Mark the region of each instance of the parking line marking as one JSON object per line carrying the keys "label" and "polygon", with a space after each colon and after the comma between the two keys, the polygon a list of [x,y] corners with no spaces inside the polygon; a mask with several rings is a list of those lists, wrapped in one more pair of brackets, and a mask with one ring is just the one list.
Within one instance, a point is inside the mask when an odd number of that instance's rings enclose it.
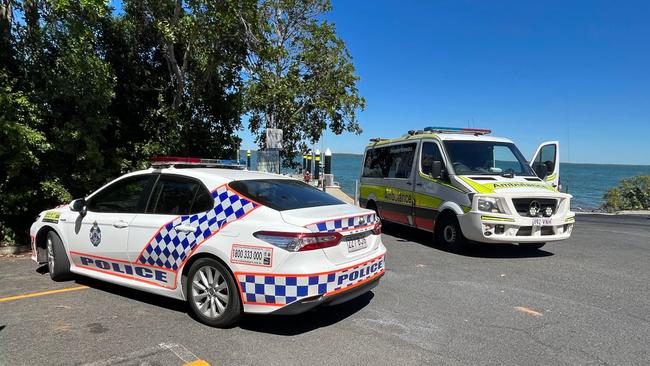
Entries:
{"label": "parking line marking", "polygon": [[207,362],[203,360],[199,359],[196,360],[188,363],[186,363],[182,366],[209,366],[211,365]]}
{"label": "parking line marking", "polygon": [[27,298],[43,296],[47,295],[67,292],[80,290],[89,288],[86,286],[77,286],[75,287],[65,288],[61,289],[25,294],[12,296],[8,297],[0,298],[0,302],[4,302],[23,299]]}
{"label": "parking line marking", "polygon": [[544,315],[541,313],[526,307],[520,306],[514,307],[515,310],[537,317],[540,317]]}

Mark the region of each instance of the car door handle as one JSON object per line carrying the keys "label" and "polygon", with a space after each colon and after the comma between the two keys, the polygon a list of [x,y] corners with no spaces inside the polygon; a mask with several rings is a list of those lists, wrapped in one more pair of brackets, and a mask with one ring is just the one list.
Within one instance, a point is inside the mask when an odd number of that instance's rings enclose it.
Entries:
{"label": "car door handle", "polygon": [[116,228],[125,228],[129,226],[130,225],[126,222],[122,220],[120,220],[115,222],[114,221],[113,226]]}
{"label": "car door handle", "polygon": [[407,185],[412,185],[412,183],[410,182],[406,182]]}
{"label": "car door handle", "polygon": [[177,225],[179,226],[175,226],[174,228],[176,231],[186,233],[195,232],[197,228],[192,226],[186,225]]}
{"label": "car door handle", "polygon": [[422,186],[422,183],[417,183],[416,186]]}

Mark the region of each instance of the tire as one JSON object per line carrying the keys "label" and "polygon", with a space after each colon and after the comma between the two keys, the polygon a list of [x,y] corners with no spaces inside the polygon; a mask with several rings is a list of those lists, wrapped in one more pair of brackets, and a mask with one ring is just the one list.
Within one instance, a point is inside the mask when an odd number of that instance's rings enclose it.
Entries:
{"label": "tire", "polygon": [[236,323],[242,315],[242,306],[238,288],[233,277],[228,269],[220,262],[211,258],[202,258],[193,263],[188,274],[186,286],[187,302],[192,313],[198,320],[207,325],[220,328],[226,328]]}
{"label": "tire", "polygon": [[62,242],[59,236],[53,231],[47,233],[46,244],[46,248],[48,268],[51,279],[55,281],[64,281],[72,278],[72,274],[70,271],[70,264]]}
{"label": "tire", "polygon": [[462,232],[456,216],[452,214],[443,214],[436,224],[434,232],[435,239],[437,243],[447,250],[458,253],[465,251],[468,247],[468,243]]}
{"label": "tire", "polygon": [[530,251],[535,250],[537,250],[543,247],[546,243],[520,243],[518,244],[521,249]]}

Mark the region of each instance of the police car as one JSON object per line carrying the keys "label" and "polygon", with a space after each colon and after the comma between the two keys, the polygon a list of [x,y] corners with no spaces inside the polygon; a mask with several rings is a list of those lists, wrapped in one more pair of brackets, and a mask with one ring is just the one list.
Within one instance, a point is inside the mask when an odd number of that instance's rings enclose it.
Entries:
{"label": "police car", "polygon": [[32,259],[39,263],[47,263],[52,280],[64,280],[75,274],[91,277],[136,289],[187,301],[190,309],[197,319],[212,326],[222,327],[233,325],[243,313],[296,314],[321,305],[338,304],[365,293],[374,287],[384,273],[386,250],[381,241],[381,225],[374,212],[347,204],[307,184],[284,176],[225,167],[223,161],[191,158],[157,158],[150,169],[127,174],[107,184],[87,197],[41,213],[31,227]]}
{"label": "police car", "polygon": [[570,194],[560,192],[560,172],[559,143],[555,141],[544,142],[537,149],[530,161],[526,160],[512,141],[505,138],[489,136],[492,131],[483,129],[444,127],[428,127],[394,139],[373,139],[366,149],[360,187],[360,202],[362,206],[377,211],[382,219],[433,232],[438,243],[453,251],[461,251],[467,248],[469,240],[476,243],[518,243],[523,249],[539,249],[547,242],[569,239],[574,226],[576,214],[570,210]]}

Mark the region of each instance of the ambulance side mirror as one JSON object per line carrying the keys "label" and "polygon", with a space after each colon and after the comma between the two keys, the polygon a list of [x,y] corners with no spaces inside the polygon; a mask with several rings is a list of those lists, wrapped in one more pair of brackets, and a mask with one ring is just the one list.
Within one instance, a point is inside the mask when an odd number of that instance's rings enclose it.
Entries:
{"label": "ambulance side mirror", "polygon": [[436,179],[441,179],[442,177],[442,162],[440,161],[434,161],[432,162],[431,171],[431,176]]}
{"label": "ambulance side mirror", "polygon": [[79,212],[81,216],[85,216],[87,212],[87,204],[85,199],[84,198],[80,198],[75,200],[71,202],[70,207],[71,211],[75,212]]}

